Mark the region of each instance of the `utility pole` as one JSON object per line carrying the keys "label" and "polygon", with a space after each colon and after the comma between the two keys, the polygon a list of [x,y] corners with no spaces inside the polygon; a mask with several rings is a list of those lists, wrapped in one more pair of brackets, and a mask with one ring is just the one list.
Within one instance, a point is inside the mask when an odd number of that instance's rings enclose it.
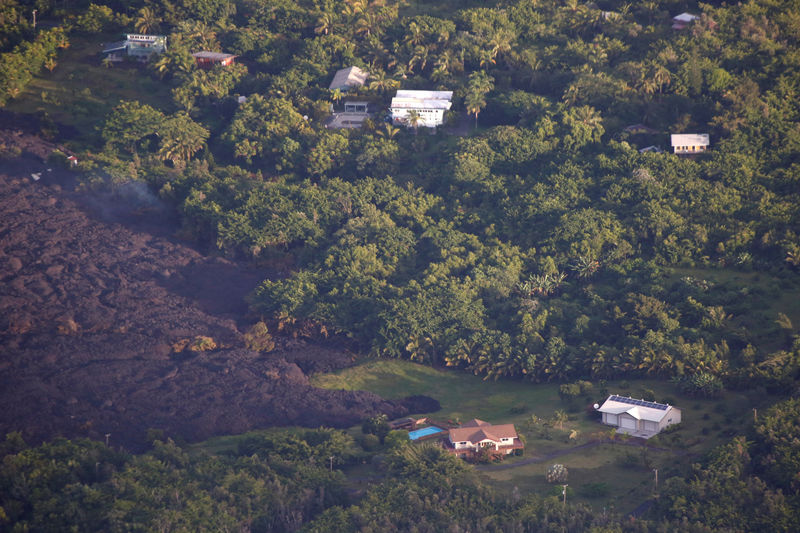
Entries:
{"label": "utility pole", "polygon": [[655,468],[653,470],[655,477],[654,476],[655,489],[656,494],[658,490],[658,470],[659,469]]}
{"label": "utility pole", "polygon": [[33,26],[34,31],[36,27],[36,18],[37,10],[35,9],[33,9],[32,13],[33,17],[33,22],[32,24]]}
{"label": "utility pole", "polygon": [[106,433],[105,436],[105,442],[107,448],[109,444],[109,438],[111,434],[112,433]]}
{"label": "utility pole", "polygon": [[333,461],[334,457],[332,456],[329,457],[330,463],[330,471],[332,472]]}
{"label": "utility pole", "polygon": [[754,422],[755,423],[757,423],[757,408],[753,408]]}
{"label": "utility pole", "polygon": [[566,503],[566,489],[568,486],[568,484],[563,484],[562,486],[563,504],[565,507]]}

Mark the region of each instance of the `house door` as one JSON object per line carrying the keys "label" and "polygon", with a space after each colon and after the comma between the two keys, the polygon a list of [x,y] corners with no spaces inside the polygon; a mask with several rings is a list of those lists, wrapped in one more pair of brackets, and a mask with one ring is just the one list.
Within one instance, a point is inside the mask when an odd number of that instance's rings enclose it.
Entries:
{"label": "house door", "polygon": [[620,427],[624,429],[635,430],[636,428],[636,420],[632,418],[624,417],[621,416],[619,419],[620,423]]}

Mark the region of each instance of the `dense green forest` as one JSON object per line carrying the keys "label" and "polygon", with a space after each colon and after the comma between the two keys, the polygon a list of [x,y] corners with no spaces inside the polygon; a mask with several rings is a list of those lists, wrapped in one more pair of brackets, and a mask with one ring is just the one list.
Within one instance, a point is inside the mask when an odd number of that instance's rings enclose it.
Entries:
{"label": "dense green forest", "polygon": [[[464,369],[487,376],[523,376],[534,381],[627,375],[648,375],[784,388],[792,386],[800,361],[791,340],[799,309],[769,305],[777,294],[796,287],[800,248],[797,232],[798,77],[797,20],[784,2],[755,2],[734,6],[700,5],[697,23],[679,32],[671,28],[669,15],[685,6],[680,3],[593,6],[575,3],[508,2],[489,7],[358,2],[186,2],[67,9],[64,26],[44,31],[4,56],[6,64],[33,56],[28,73],[4,77],[6,99],[56,54],[66,36],[113,35],[125,28],[169,33],[169,51],[152,59],[148,74],[168,88],[172,99],[157,107],[131,100],[119,102],[82,147],[93,152],[86,164],[100,181],[145,180],[181,213],[185,236],[221,252],[280,267],[287,275],[265,281],[251,299],[252,308],[288,331],[303,335],[335,334],[349,337],[360,351]],[[320,126],[342,94],[325,88],[336,68],[358,64],[372,74],[357,96],[384,110],[395,87],[454,90],[453,128],[463,135],[386,125],[379,112],[364,130],[330,130]],[[710,132],[713,150],[692,158],[638,151],[645,144],[667,145],[668,132]],[[233,68],[197,69],[189,52],[220,49],[240,56]],[[765,273],[751,288],[716,281],[724,270]],[[630,133],[625,126],[645,122],[650,133]],[[233,95],[248,96],[238,107]]]}
{"label": "dense green forest", "polygon": [[[130,180],[143,181],[180,214],[183,236],[214,252],[255,262],[279,272],[250,296],[251,309],[284,333],[310,337],[339,336],[363,353],[461,369],[489,378],[512,377],[536,382],[647,376],[679,381],[689,393],[713,394],[722,388],[758,388],[788,397],[798,392],[800,345],[797,334],[800,244],[800,1],[758,0],[736,3],[515,0],[480,1],[304,0],[152,0],[134,1],[0,0],[0,106],[13,107],[33,77],[53,70],[67,47],[115,41],[124,30],[168,35],[169,49],[136,71],[160,84],[168,97],[155,103],[147,95],[107,103],[114,108],[70,143],[80,157],[87,187],[111,187]],[[706,458],[693,477],[668,481],[651,522],[635,522],[533,496],[510,501],[497,498],[456,462],[434,450],[400,447],[387,452],[386,478],[351,506],[340,475],[323,465],[334,432],[307,433],[302,457],[272,441],[227,457],[192,457],[167,442],[140,458],[116,455],[98,444],[57,442],[7,455],[2,468],[0,518],[31,530],[215,529],[385,531],[390,523],[407,530],[593,531],[790,530],[798,521],[797,400],[787,400],[762,419],[752,435],[736,438]],[[385,109],[397,88],[454,91],[448,124],[435,130],[385,124]],[[369,101],[378,112],[361,130],[327,130],[323,121],[348,98]],[[710,151],[687,158],[669,153],[669,133],[709,133]],[[355,64],[371,74],[354,96],[326,89],[335,71]],[[233,68],[198,69],[191,54],[202,49],[237,54]],[[673,30],[671,17],[687,10],[699,18],[684,30]],[[32,27],[32,8],[37,8],[41,26]],[[731,282],[732,271],[751,281]],[[639,152],[652,144],[665,152]]]}

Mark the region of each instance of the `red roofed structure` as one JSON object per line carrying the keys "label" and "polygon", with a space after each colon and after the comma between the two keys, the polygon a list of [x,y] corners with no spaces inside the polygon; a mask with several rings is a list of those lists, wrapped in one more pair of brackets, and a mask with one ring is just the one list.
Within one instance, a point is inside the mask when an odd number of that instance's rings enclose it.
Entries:
{"label": "red roofed structure", "polygon": [[494,425],[478,419],[473,419],[457,428],[450,429],[447,438],[442,441],[446,449],[462,458],[472,458],[482,450],[487,449],[493,455],[507,455],[524,448],[513,424]]}

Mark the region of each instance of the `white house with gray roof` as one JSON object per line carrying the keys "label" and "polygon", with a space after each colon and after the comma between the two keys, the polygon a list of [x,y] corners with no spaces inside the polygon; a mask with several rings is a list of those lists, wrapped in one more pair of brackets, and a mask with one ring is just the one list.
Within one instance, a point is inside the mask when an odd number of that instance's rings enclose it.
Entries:
{"label": "white house with gray roof", "polygon": [[444,112],[451,108],[453,91],[398,90],[390,105],[392,124],[408,125],[408,119],[410,111],[416,111],[419,118],[418,126],[433,127],[443,124],[444,120]]}
{"label": "white house with gray roof", "polygon": [[616,427],[620,431],[637,437],[650,438],[669,426],[681,422],[681,410],[668,404],[664,404],[615,395],[610,395],[606,401],[601,406],[597,406],[597,410],[601,413],[604,424]]}
{"label": "white house with gray roof", "polygon": [[671,145],[675,154],[683,155],[690,154],[695,154],[705,152],[710,144],[710,139],[709,134],[705,133],[699,134],[691,133],[693,134],[672,134],[670,138],[671,140]]}

